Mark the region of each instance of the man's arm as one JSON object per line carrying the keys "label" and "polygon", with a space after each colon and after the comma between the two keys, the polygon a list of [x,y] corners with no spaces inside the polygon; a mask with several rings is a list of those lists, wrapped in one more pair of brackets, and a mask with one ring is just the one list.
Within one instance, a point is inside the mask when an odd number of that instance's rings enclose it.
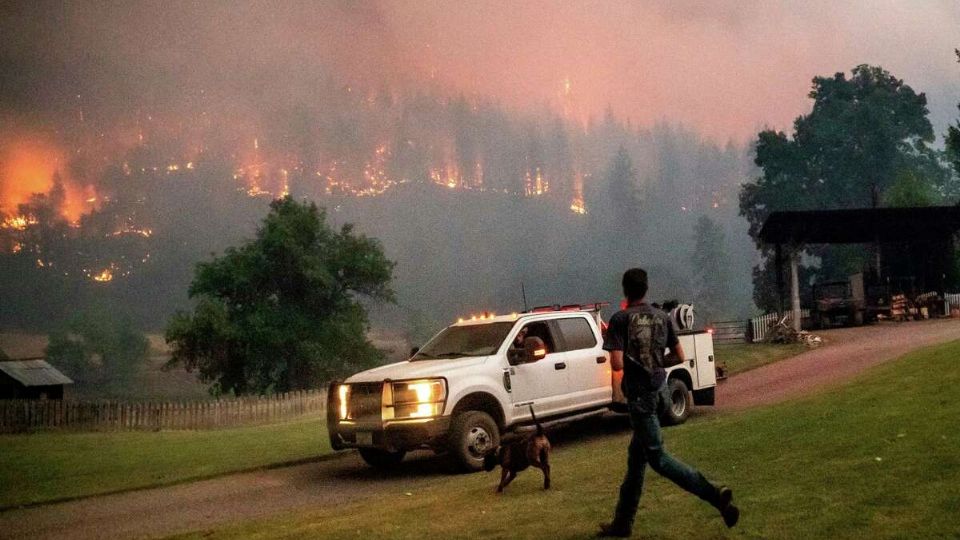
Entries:
{"label": "man's arm", "polygon": [[675,365],[678,365],[686,361],[685,354],[678,337],[676,329],[672,320],[668,318],[667,321],[667,345],[671,353],[669,356],[666,367],[671,367]]}
{"label": "man's arm", "polygon": [[623,371],[623,365],[624,333],[624,315],[622,311],[614,314],[611,318],[604,338],[603,349],[609,353],[612,371]]}
{"label": "man's arm", "polygon": [[611,367],[613,371],[618,372],[623,370],[623,350],[609,350],[610,357]]}

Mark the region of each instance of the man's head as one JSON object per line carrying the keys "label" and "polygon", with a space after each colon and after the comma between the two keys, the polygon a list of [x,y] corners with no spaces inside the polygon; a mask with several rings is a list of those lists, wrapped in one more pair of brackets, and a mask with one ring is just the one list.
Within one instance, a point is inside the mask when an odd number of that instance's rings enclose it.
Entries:
{"label": "man's head", "polygon": [[648,288],[648,283],[647,272],[640,268],[631,268],[624,273],[622,280],[623,293],[629,302],[642,300],[646,295]]}
{"label": "man's head", "polygon": [[522,346],[525,338],[528,332],[528,327],[525,326],[520,329],[515,339],[515,344],[518,346]]}

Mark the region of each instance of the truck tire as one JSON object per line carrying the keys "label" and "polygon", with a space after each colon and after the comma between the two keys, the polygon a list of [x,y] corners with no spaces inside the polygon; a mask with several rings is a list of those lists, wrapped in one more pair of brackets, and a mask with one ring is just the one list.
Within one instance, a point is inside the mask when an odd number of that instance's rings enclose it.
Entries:
{"label": "truck tire", "polygon": [[405,455],[405,451],[390,451],[374,448],[359,448],[358,450],[360,455],[365,462],[372,467],[378,469],[389,469],[398,465],[403,459]]}
{"label": "truck tire", "polygon": [[661,415],[661,422],[665,425],[675,425],[682,424],[689,416],[693,405],[692,401],[692,397],[684,381],[678,378],[673,378],[668,381],[667,397],[668,400]]}
{"label": "truck tire", "polygon": [[485,455],[496,450],[500,443],[500,434],[496,423],[488,413],[480,411],[466,411],[453,418],[448,436],[448,449],[454,466],[459,470],[466,472],[478,471],[482,469]]}

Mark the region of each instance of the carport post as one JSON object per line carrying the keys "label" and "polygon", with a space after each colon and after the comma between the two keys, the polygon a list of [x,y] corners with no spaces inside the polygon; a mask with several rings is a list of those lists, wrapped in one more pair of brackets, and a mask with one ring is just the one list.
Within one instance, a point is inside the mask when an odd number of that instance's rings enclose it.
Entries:
{"label": "carport post", "polygon": [[790,258],[791,284],[791,306],[794,330],[798,332],[801,330],[801,312],[799,292],[799,280],[798,271],[800,251],[797,247],[790,250],[789,260]]}
{"label": "carport post", "polygon": [[779,316],[782,317],[784,312],[784,294],[783,271],[783,264],[781,244],[777,243],[775,247],[775,263],[776,271],[777,293],[777,305]]}

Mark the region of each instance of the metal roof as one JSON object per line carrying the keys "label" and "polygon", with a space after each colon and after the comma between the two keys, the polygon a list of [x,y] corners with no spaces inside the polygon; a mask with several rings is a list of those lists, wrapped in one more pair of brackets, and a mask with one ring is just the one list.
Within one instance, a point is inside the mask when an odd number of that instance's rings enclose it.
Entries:
{"label": "metal roof", "polygon": [[937,206],[933,207],[894,208],[870,208],[833,210],[772,212],[760,230],[760,237],[765,243],[774,244],[863,243],[880,242],[912,242],[922,239],[941,238],[948,237],[960,230],[960,206]]}
{"label": "metal roof", "polygon": [[27,387],[56,385],[67,384],[72,384],[74,382],[44,360],[15,360],[13,361],[0,361],[0,370],[9,376]]}

